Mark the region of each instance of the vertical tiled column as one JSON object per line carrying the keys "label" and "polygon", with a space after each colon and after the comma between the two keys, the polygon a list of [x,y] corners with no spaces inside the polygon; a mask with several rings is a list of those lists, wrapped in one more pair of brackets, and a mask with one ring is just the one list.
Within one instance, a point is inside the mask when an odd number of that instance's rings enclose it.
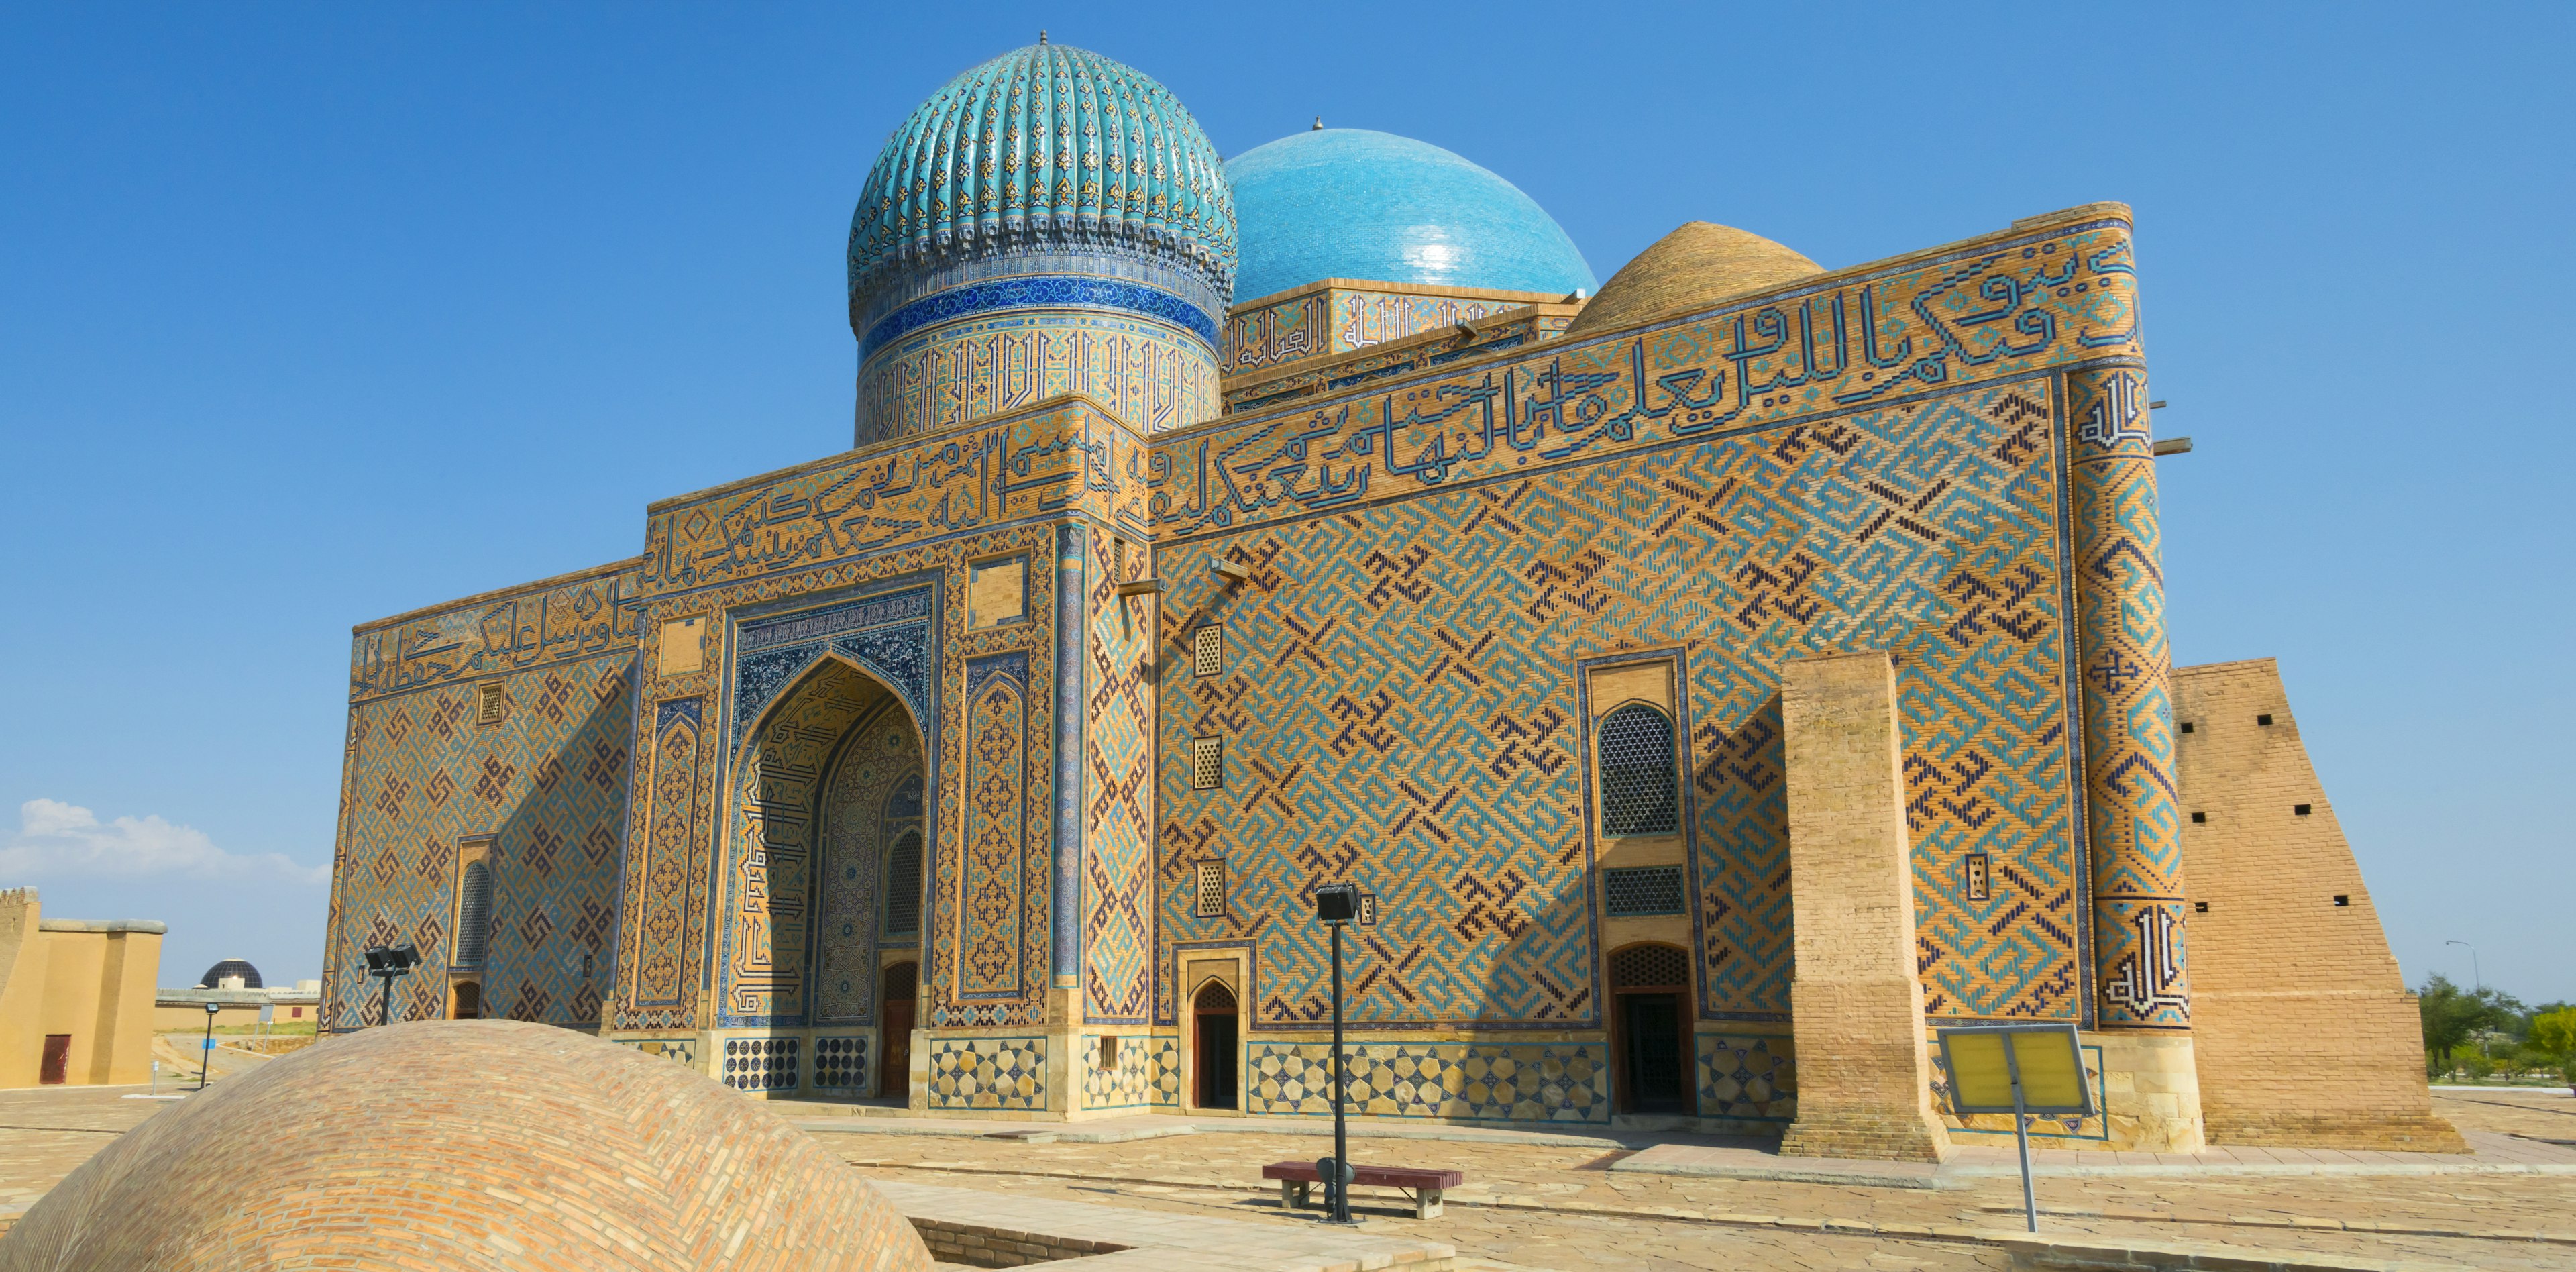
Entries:
{"label": "vertical tiled column", "polygon": [[2071,478],[2088,837],[2091,859],[2097,1018],[2102,1028],[2189,1028],[2184,948],[2181,838],[2173,777],[2173,717],[2160,559],[2160,522],[2143,370],[2115,367],[2075,373],[2068,378],[2074,438]]}
{"label": "vertical tiled column", "polygon": [[1915,916],[1910,841],[1905,815],[1900,714],[1891,655],[1872,651],[1818,656],[1785,664],[1782,685],[1795,959],[1791,998],[1798,1083],[1797,1118],[1784,1137],[1782,1152],[1797,1155],[1939,1161],[1948,1151],[1948,1135],[1931,1110],[1922,989],[1915,962]]}
{"label": "vertical tiled column", "polygon": [[2110,1147],[2195,1152],[2205,1144],[2192,1046],[2184,929],[2185,902],[2179,809],[2174,779],[2174,721],[2160,554],[2160,521],[2145,373],[2138,367],[2106,367],[2068,376],[2072,438],[2070,490],[2075,552],[2087,833],[2092,884],[2093,985]]}
{"label": "vertical tiled column", "polygon": [[1079,891],[1082,842],[1083,779],[1082,744],[1085,713],[1083,642],[1085,626],[1085,535],[1077,522],[1057,527],[1055,603],[1055,804],[1052,840],[1054,881],[1051,971],[1054,990],[1071,990],[1078,985],[1080,922]]}

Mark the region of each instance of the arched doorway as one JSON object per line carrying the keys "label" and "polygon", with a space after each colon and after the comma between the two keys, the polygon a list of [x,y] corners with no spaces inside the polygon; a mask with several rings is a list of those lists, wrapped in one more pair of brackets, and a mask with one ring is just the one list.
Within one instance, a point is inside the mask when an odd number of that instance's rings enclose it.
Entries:
{"label": "arched doorway", "polygon": [[1221,981],[1210,979],[1193,999],[1193,1029],[1194,1103],[1199,1109],[1238,1109],[1237,1088],[1238,1016],[1236,995]]}
{"label": "arched doorway", "polygon": [[1687,1113],[1691,1105],[1691,1029],[1689,956],[1681,947],[1657,943],[1639,943],[1614,951],[1608,960],[1613,1003],[1612,1028],[1619,1110],[1628,1113]]}
{"label": "arched doorway", "polygon": [[882,1023],[879,1073],[875,1091],[882,1098],[909,1099],[910,1034],[914,1026],[917,991],[917,963],[906,961],[888,966],[883,973]]}

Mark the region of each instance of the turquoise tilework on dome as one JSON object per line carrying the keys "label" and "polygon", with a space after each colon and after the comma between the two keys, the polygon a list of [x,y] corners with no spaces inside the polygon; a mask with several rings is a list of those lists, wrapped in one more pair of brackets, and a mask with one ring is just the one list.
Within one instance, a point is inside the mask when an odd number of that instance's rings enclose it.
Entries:
{"label": "turquoise tilework on dome", "polygon": [[847,256],[853,304],[888,272],[935,268],[990,250],[1088,250],[1111,244],[1141,249],[1203,275],[1222,301],[1234,263],[1235,225],[1221,160],[1194,118],[1163,85],[1134,69],[1086,50],[1044,43],[1011,51],[960,74],[922,104],[894,133],[874,163],[854,214]]}
{"label": "turquoise tilework on dome", "polygon": [[1595,288],[1594,275],[1573,242],[1547,213],[1509,181],[1445,149],[1420,141],[1365,129],[1319,129],[1282,138],[1236,156],[1226,164],[1241,234],[1234,297],[1246,301],[1333,277],[1459,287],[1559,292]]}

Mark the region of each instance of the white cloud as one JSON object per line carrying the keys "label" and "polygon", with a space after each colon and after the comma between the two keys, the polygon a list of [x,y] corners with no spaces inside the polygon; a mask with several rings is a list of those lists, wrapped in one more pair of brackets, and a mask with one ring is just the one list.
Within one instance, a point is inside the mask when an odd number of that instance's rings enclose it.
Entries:
{"label": "white cloud", "polygon": [[103,824],[90,809],[41,797],[22,804],[20,831],[0,843],[0,878],[193,876],[198,877],[264,877],[313,886],[328,882],[328,867],[305,867],[278,853],[239,855],[227,852],[194,827],[172,824],[158,816],[122,817]]}

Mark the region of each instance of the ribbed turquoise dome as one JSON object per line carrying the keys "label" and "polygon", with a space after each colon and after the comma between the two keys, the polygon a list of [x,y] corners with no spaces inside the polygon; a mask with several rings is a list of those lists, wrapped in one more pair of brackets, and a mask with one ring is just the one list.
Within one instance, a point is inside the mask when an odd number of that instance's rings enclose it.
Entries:
{"label": "ribbed turquoise dome", "polygon": [[1114,251],[1172,264],[1203,278],[1221,311],[1236,260],[1234,215],[1221,161],[1194,118],[1162,84],[1132,68],[1084,49],[1042,43],[1010,51],[959,75],[918,107],[892,137],[873,165],[854,214],[847,256],[854,321],[865,297],[889,280],[1000,251]]}
{"label": "ribbed turquoise dome", "polygon": [[1596,286],[1584,257],[1558,224],[1520,189],[1493,173],[1441,147],[1387,133],[1354,129],[1319,129],[1282,138],[1238,155],[1225,165],[1241,235],[1234,299],[1246,301],[1332,277],[1464,287],[1565,293]]}

